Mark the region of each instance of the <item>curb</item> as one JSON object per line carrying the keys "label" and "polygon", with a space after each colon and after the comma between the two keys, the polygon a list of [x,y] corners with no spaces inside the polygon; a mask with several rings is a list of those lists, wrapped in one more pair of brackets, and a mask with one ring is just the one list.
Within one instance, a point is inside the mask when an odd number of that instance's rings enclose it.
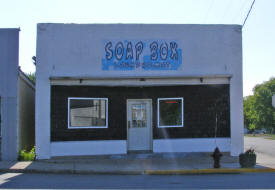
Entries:
{"label": "curb", "polygon": [[229,174],[250,173],[268,173],[275,172],[275,169],[271,168],[226,168],[216,169],[212,168],[214,169],[200,169],[178,170],[146,170],[142,171],[138,170],[122,171],[108,171],[78,170],[50,170],[28,169],[0,169],[0,172],[15,173],[43,173],[62,174],[86,174],[107,175],[159,175],[186,175],[191,174],[189,175],[200,174]]}
{"label": "curb", "polygon": [[175,175],[194,174],[230,174],[249,173],[266,173],[275,172],[275,169],[271,168],[228,168],[216,169],[212,168],[214,169],[200,169],[182,170],[145,170],[144,174],[145,173],[147,175]]}
{"label": "curb", "polygon": [[32,173],[37,174],[41,173],[48,174],[85,174],[104,175],[141,175],[145,174],[145,171],[131,170],[133,171],[102,171],[84,170],[48,170],[30,169],[0,169],[0,172],[9,173]]}

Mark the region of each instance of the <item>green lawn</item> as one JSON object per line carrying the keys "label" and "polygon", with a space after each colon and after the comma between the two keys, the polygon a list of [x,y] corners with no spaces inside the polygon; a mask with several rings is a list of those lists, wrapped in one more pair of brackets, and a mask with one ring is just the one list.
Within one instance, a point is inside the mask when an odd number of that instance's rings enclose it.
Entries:
{"label": "green lawn", "polygon": [[245,134],[246,137],[263,137],[263,138],[275,140],[275,134]]}

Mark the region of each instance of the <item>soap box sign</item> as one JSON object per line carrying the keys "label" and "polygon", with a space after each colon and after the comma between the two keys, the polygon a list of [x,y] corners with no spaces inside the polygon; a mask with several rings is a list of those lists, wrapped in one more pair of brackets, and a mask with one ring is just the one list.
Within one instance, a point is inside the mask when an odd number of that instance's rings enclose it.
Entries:
{"label": "soap box sign", "polygon": [[144,70],[178,70],[182,63],[182,50],[179,45],[176,41],[152,40],[148,40],[144,41],[104,41],[104,56],[102,59],[102,70],[115,70],[120,71],[135,70],[139,69]]}

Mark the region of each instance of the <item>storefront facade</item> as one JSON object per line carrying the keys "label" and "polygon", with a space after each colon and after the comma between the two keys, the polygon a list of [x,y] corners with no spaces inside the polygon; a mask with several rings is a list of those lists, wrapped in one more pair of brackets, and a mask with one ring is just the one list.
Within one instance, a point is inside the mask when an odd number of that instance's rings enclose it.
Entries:
{"label": "storefront facade", "polygon": [[230,152],[235,156],[243,151],[242,81],[242,36],[241,27],[236,25],[193,25],[95,24],[86,25],[70,24],[38,24],[36,86],[36,146],[38,159],[47,159],[54,156],[116,154],[125,154],[132,151],[161,152],[212,152],[217,145],[222,151]]}

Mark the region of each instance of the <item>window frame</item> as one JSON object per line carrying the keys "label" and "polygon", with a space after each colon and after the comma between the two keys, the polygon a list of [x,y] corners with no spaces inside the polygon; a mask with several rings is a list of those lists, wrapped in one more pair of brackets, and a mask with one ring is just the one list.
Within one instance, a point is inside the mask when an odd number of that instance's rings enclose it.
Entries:
{"label": "window frame", "polygon": [[[68,120],[67,118],[68,124],[68,129],[89,129],[104,128],[108,128],[108,98],[101,98],[85,97],[68,97]],[[106,105],[105,111],[105,115],[106,125],[104,126],[70,126],[71,119],[70,116],[70,100],[105,100],[106,102],[105,107]]]}
{"label": "window frame", "polygon": [[[177,97],[173,98],[158,98],[157,101],[158,101],[157,104],[157,124],[158,128],[164,128],[179,127],[184,127],[184,108],[183,110],[184,98],[182,97]],[[160,100],[181,100],[181,109],[182,115],[181,113],[182,120],[181,125],[160,125],[160,122],[159,124],[160,120],[159,121],[160,117],[160,104],[159,106]]]}

